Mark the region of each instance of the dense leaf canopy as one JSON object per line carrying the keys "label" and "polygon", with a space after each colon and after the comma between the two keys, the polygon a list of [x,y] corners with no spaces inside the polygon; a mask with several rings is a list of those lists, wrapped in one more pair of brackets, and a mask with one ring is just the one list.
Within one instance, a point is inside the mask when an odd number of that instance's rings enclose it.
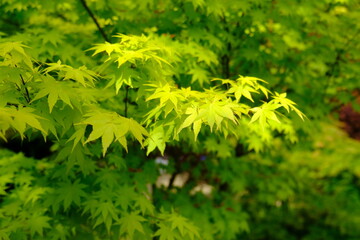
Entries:
{"label": "dense leaf canopy", "polygon": [[[253,0],[74,0],[54,1],[0,0],[0,239],[47,239],[54,240],[77,239],[153,239],[164,240],[301,239],[305,240],[360,239],[360,143],[346,134],[339,125],[338,116],[343,120],[360,118],[354,109],[359,109],[360,63],[360,3],[356,0],[287,1]],[[360,131],[353,120],[344,124],[351,136]]]}

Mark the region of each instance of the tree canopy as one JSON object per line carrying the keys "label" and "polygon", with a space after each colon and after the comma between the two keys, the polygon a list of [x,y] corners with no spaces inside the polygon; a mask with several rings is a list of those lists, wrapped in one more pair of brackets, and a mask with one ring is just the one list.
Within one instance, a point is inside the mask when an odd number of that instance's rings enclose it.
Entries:
{"label": "tree canopy", "polygon": [[0,240],[15,239],[63,240],[68,239],[120,240],[139,239],[177,240],[290,239],[314,240],[360,239],[360,144],[356,136],[360,129],[357,124],[359,104],[360,42],[360,3],[356,0],[321,0],[317,1],[257,0],[74,0],[54,1],[0,0]]}

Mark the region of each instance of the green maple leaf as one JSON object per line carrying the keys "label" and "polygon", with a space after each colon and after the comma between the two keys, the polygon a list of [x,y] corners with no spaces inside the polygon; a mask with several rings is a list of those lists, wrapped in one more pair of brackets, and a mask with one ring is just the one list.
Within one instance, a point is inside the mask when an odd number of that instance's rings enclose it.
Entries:
{"label": "green maple leaf", "polygon": [[6,65],[14,67],[25,67],[29,70],[33,70],[33,65],[30,56],[28,56],[23,49],[28,47],[24,45],[20,42],[3,42],[5,43],[0,43],[0,56],[4,57],[8,55],[12,56],[6,60],[2,61],[2,65]]}
{"label": "green maple leaf", "polygon": [[161,224],[158,224],[159,228],[154,234],[154,236],[159,236],[159,240],[175,240],[176,235],[175,234],[170,227],[163,223],[159,223]]}
{"label": "green maple leaf", "polygon": [[73,141],[73,145],[72,150],[73,151],[76,146],[79,142],[83,140],[85,134],[86,128],[85,126],[75,126],[75,130],[76,129],[72,136],[67,140],[67,143],[71,141]]}
{"label": "green maple leaf", "polygon": [[24,133],[26,129],[27,125],[35,129],[40,130],[43,134],[47,134],[45,130],[43,128],[39,121],[39,119],[43,119],[41,117],[33,113],[35,109],[29,107],[23,108],[20,106],[18,109],[5,107],[6,108],[0,108],[2,115],[3,116],[0,116],[1,121],[0,122],[0,132],[1,132],[4,139],[5,139],[5,131],[10,127],[14,128],[15,130],[19,132],[21,138],[24,138]]}
{"label": "green maple leaf", "polygon": [[84,144],[93,141],[101,137],[103,150],[103,155],[105,155],[107,149],[114,140],[117,141],[127,150],[127,142],[125,136],[129,131],[134,136],[141,145],[143,145],[144,137],[148,135],[147,130],[134,120],[127,118],[121,116],[116,113],[106,112],[98,112],[94,111],[85,115],[86,119],[78,124],[87,124],[93,126],[93,130]]}
{"label": "green maple leaf", "polygon": [[20,42],[2,42],[4,43],[0,43],[0,55],[3,56],[6,54],[11,52],[15,50],[24,55],[26,55],[24,48],[28,48]]}
{"label": "green maple leaf", "polygon": [[116,95],[119,91],[124,84],[132,88],[133,88],[133,82],[134,80],[139,78],[139,73],[130,67],[126,65],[124,65],[117,70],[119,71],[116,71],[113,77],[113,78],[106,87],[108,87],[115,84]]}
{"label": "green maple leaf", "polygon": [[220,141],[220,142],[216,147],[217,156],[219,156],[221,158],[226,158],[232,156],[232,152],[233,148],[227,141]]}
{"label": "green maple leaf", "polygon": [[132,200],[136,198],[137,195],[133,187],[128,185],[125,185],[121,187],[120,188],[116,195],[115,205],[118,206],[120,206],[123,210],[127,210],[129,206],[133,205],[132,204]]}
{"label": "green maple leaf", "polygon": [[68,228],[61,224],[58,224],[54,227],[52,228],[56,231],[54,231],[52,240],[65,240],[70,238],[70,232]]}
{"label": "green maple leaf", "polygon": [[166,84],[162,86],[150,85],[156,87],[156,89],[154,93],[145,100],[147,101],[155,99],[159,99],[160,101],[160,106],[164,106],[167,104],[171,104],[172,107],[169,112],[174,108],[177,109],[179,100],[183,100],[184,98],[181,91],[177,91],[177,88],[174,87],[169,85],[170,84]]}
{"label": "green maple leaf", "polygon": [[60,59],[57,63],[48,63],[49,67],[45,68],[45,73],[48,73],[53,71],[57,71],[62,75],[60,76],[64,76],[64,80],[72,79],[79,83],[83,86],[85,87],[90,86],[94,86],[94,81],[96,76],[98,75],[94,72],[88,69],[84,66],[82,66],[78,68],[77,69],[67,65],[61,63]]}
{"label": "green maple leaf", "polygon": [[41,216],[33,215],[28,221],[28,223],[32,237],[35,233],[37,233],[41,236],[43,236],[43,232],[44,228],[51,228],[50,224],[48,223],[51,219],[50,217],[46,216]]}
{"label": "green maple leaf", "polygon": [[[46,133],[44,129],[42,127],[39,121],[40,118],[41,120],[41,117],[33,113],[35,110],[31,108],[27,107],[28,108],[20,108],[16,111],[13,112],[12,115],[14,117],[12,126],[17,129],[17,126],[19,126],[19,130],[23,129],[20,126],[21,122],[41,131],[45,133]],[[15,123],[16,121],[16,125]]]}
{"label": "green maple leaf", "polygon": [[264,148],[264,144],[263,141],[260,140],[262,139],[255,134],[251,134],[253,135],[249,136],[246,142],[248,143],[248,149],[250,150],[254,150],[255,152],[259,152]]}
{"label": "green maple leaf", "polygon": [[251,86],[245,85],[246,86],[241,85],[239,86],[232,86],[228,91],[228,93],[234,93],[236,99],[238,102],[241,98],[243,96],[253,102],[255,101],[252,98],[251,93],[257,93],[256,89],[255,91]]}
{"label": "green maple leaf", "polygon": [[191,81],[192,83],[197,82],[199,82],[200,86],[203,86],[204,83],[208,83],[209,81],[208,73],[205,69],[197,67],[198,68],[195,68],[191,69],[188,73],[192,75],[192,79]]}
{"label": "green maple leaf", "polygon": [[180,126],[178,130],[178,134],[179,134],[181,130],[193,124],[194,138],[196,140],[201,128],[201,126],[203,122],[204,121],[199,118],[202,116],[199,116],[198,109],[195,107],[189,107],[186,111],[185,113],[189,115]]}
{"label": "green maple leaf", "polygon": [[37,100],[46,96],[48,96],[48,103],[50,112],[52,112],[52,110],[56,103],[59,99],[61,100],[72,108],[73,108],[71,101],[71,93],[69,92],[70,86],[65,84],[61,82],[56,81],[53,77],[47,75],[42,78],[43,82],[40,86],[41,89],[33,99],[32,102]]}
{"label": "green maple leaf", "polygon": [[151,152],[157,147],[163,156],[165,148],[166,147],[165,140],[165,134],[163,126],[158,126],[160,127],[157,127],[149,133],[149,136],[144,144],[147,145],[147,155]]}
{"label": "green maple leaf", "polygon": [[251,111],[255,112],[251,119],[250,124],[256,121],[259,121],[260,126],[264,129],[268,122],[268,120],[272,120],[277,122],[280,123],[280,122],[276,115],[275,110],[280,107],[280,104],[269,103],[265,103],[260,107],[256,107],[251,109]]}
{"label": "green maple leaf", "polygon": [[179,215],[172,213],[174,214],[171,214],[167,220],[167,221],[171,222],[171,230],[178,229],[182,236],[184,236],[185,231],[186,227],[188,227],[187,219]]}
{"label": "green maple leaf", "polygon": [[205,5],[205,1],[203,0],[191,0],[191,1],[195,8],[199,7],[203,7]]}
{"label": "green maple leaf", "polygon": [[40,38],[42,38],[43,44],[50,43],[56,47],[58,44],[63,42],[64,35],[57,31],[44,31]]}
{"label": "green maple leaf", "polygon": [[273,102],[279,104],[287,110],[288,113],[291,110],[295,111],[298,116],[299,116],[303,121],[305,116],[306,117],[300,110],[295,107],[296,103],[287,98],[286,97],[287,94],[286,93],[282,93],[280,94],[276,92],[275,91],[275,96],[273,96],[273,100],[270,102]]}
{"label": "green maple leaf", "polygon": [[123,55],[120,56],[114,61],[118,63],[118,68],[120,68],[124,63],[129,62],[135,64],[135,60],[139,59],[140,60],[145,59],[145,55],[141,52],[137,51],[134,51],[128,50],[123,52]]}
{"label": "green maple leaf", "polygon": [[207,121],[207,123],[210,127],[211,131],[213,127],[216,122],[216,124],[218,129],[222,128],[221,127],[221,123],[225,117],[235,123],[237,122],[233,111],[227,102],[220,101],[216,101],[216,98],[213,102],[209,103],[206,104],[200,107],[199,115],[204,117],[202,118]]}
{"label": "green maple leaf", "polygon": [[71,68],[66,68],[66,72],[65,75],[64,80],[71,79],[72,79],[78,82],[85,87],[89,85],[92,86],[94,86],[94,82],[95,78],[97,75],[96,73],[88,69],[84,66],[82,66],[77,69]]}
{"label": "green maple leaf", "polygon": [[37,201],[40,197],[42,195],[46,193],[51,190],[50,188],[38,187],[34,187],[30,192],[25,201],[25,203],[31,202],[33,203]]}
{"label": "green maple leaf", "polygon": [[0,177],[0,184],[5,186],[6,184],[11,183],[15,180],[13,180],[14,177],[14,173],[6,172],[8,173],[2,172],[1,176]]}
{"label": "green maple leaf", "polygon": [[268,99],[268,94],[270,91],[259,83],[259,82],[263,83],[267,83],[263,80],[258,78],[253,77],[249,77],[239,76],[239,78],[235,80],[237,81],[227,80],[220,80],[224,83],[230,84],[230,86],[231,86],[227,92],[228,93],[233,93],[238,102],[241,98],[243,96],[253,102],[252,93],[259,93],[258,90],[260,90]]}
{"label": "green maple leaf", "polygon": [[118,215],[117,215],[119,211],[116,208],[112,202],[107,202],[101,201],[96,204],[96,210],[94,214],[91,215],[96,216],[97,216],[97,219],[93,227],[94,228],[99,225],[99,224],[104,223],[108,232],[110,232],[110,229],[112,225],[113,220],[118,221],[119,221]]}
{"label": "green maple leaf", "polygon": [[142,222],[146,221],[146,219],[139,215],[135,212],[131,212],[133,213],[127,213],[122,217],[121,217],[118,221],[120,225],[120,233],[121,235],[125,233],[129,236],[130,239],[132,239],[134,232],[137,231],[143,233],[144,233],[143,227],[141,223]]}
{"label": "green maple leaf", "polygon": [[217,56],[214,52],[194,42],[190,42],[192,43],[188,45],[187,44],[186,49],[183,50],[192,56],[195,57],[197,62],[204,62],[207,66],[211,67],[213,65],[211,64],[216,64],[218,63]]}
{"label": "green maple leaf", "polygon": [[[174,212],[170,214],[166,213],[164,213],[160,214],[160,218],[166,219],[166,222],[169,222],[171,226],[170,231],[174,231],[176,229],[180,232],[181,236],[185,237],[185,235],[189,235],[190,239],[195,239],[195,237],[199,238],[200,236],[197,228],[192,224],[184,217]],[[165,224],[163,227],[167,228],[166,227]]]}
{"label": "green maple leaf", "polygon": [[46,64],[50,66],[45,69],[45,73],[48,73],[52,71],[59,70],[65,67],[66,66],[62,65],[61,61],[59,60],[55,63],[47,63],[49,64]]}
{"label": "green maple leaf", "polygon": [[121,179],[119,174],[116,171],[108,169],[105,168],[100,171],[97,178],[96,183],[100,184],[101,186],[108,187],[111,189],[118,186]]}
{"label": "green maple leaf", "polygon": [[99,54],[101,52],[105,52],[110,56],[112,52],[120,52],[120,49],[121,45],[117,43],[113,44],[108,42],[103,43],[105,44],[95,44],[95,47],[88,49],[91,50],[95,50],[95,53],[94,51],[93,56]]}
{"label": "green maple leaf", "polygon": [[67,210],[70,206],[73,203],[79,206],[81,202],[81,198],[86,196],[87,194],[82,190],[87,186],[78,182],[81,180],[77,180],[73,183],[69,182],[59,184],[59,188],[56,191],[58,195],[58,200],[59,202],[63,201],[64,210]]}
{"label": "green maple leaf", "polygon": [[135,201],[135,206],[137,206],[142,214],[149,214],[153,215],[154,213],[155,208],[153,204],[147,199],[145,195],[139,195],[134,199]]}

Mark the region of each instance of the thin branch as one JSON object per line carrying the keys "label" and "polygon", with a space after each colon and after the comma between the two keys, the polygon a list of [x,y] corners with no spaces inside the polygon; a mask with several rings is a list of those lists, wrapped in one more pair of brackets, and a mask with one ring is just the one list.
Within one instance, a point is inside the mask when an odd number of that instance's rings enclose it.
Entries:
{"label": "thin branch", "polygon": [[[32,102],[31,101],[30,95],[28,90],[26,86],[26,84],[22,75],[23,74],[19,74],[21,79],[21,81],[23,85],[25,90],[25,94],[24,97],[27,102],[28,103]],[[16,83],[16,85],[19,91],[21,91],[20,85],[19,87]],[[15,67],[18,68],[18,67],[15,63]]]}
{"label": "thin branch", "polygon": [[129,87],[128,84],[125,88],[125,95],[124,104],[125,102],[124,116],[127,117],[128,113],[128,101],[129,103],[128,99],[129,101],[128,97],[129,91]]}
{"label": "thin branch", "polygon": [[5,105],[9,106],[13,106],[17,108],[19,107],[19,104],[12,103],[8,103]]}
{"label": "thin branch", "polygon": [[105,41],[110,42],[102,27],[99,25],[98,21],[95,16],[90,9],[87,4],[85,0],[80,0],[81,3],[89,15],[92,19],[94,23],[95,23],[100,33],[104,39]]}
{"label": "thin branch", "polygon": [[[224,55],[222,57],[221,55],[222,72],[222,76],[227,79],[228,79],[231,77],[230,68],[230,64],[232,47],[230,42],[227,42],[226,47],[226,51]],[[224,30],[228,33],[230,33],[229,25],[224,15],[221,20],[221,21],[224,25]]]}
{"label": "thin branch", "polygon": [[[95,16],[92,12],[90,8],[88,6],[85,0],[80,0],[81,3],[89,15],[92,19],[93,21],[96,25],[100,33],[104,39],[105,41],[110,42],[110,41],[107,36],[105,32],[101,26],[99,25],[98,21]],[[125,91],[125,96],[124,102],[125,104],[124,115],[126,118],[128,114],[129,94],[129,86],[126,86]]]}
{"label": "thin branch", "polygon": [[25,82],[22,75],[20,73],[20,77],[25,90],[26,95],[25,96],[26,101],[29,103],[31,102],[31,100],[29,92],[25,84]]}

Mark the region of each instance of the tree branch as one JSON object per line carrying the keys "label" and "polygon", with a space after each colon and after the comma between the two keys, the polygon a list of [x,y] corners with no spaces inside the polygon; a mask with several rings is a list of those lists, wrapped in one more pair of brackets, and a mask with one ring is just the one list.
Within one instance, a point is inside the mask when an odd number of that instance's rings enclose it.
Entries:
{"label": "tree branch", "polygon": [[127,117],[128,113],[128,105],[129,99],[128,100],[129,95],[128,97],[129,91],[129,87],[127,84],[125,87],[125,95],[124,104],[125,102],[124,116]]}
{"label": "tree branch", "polygon": [[25,98],[28,103],[32,102],[31,101],[30,95],[28,90],[26,86],[25,87],[25,82],[22,75],[20,73],[20,77],[25,90]]}
{"label": "tree branch", "polygon": [[98,21],[95,16],[90,9],[87,4],[85,0],[80,0],[81,3],[89,15],[92,19],[93,21],[96,25],[100,33],[104,39],[105,41],[110,42],[108,38],[103,29],[99,24]]}
{"label": "tree branch", "polygon": [[[29,102],[30,104],[31,100],[30,95],[28,90],[26,86],[26,84],[22,75],[23,74],[19,74],[21,79],[22,85],[24,86],[25,92],[24,97],[28,104]],[[21,91],[20,85],[19,87],[16,83],[16,85],[19,91]],[[18,68],[18,67],[15,63],[15,67]]]}

